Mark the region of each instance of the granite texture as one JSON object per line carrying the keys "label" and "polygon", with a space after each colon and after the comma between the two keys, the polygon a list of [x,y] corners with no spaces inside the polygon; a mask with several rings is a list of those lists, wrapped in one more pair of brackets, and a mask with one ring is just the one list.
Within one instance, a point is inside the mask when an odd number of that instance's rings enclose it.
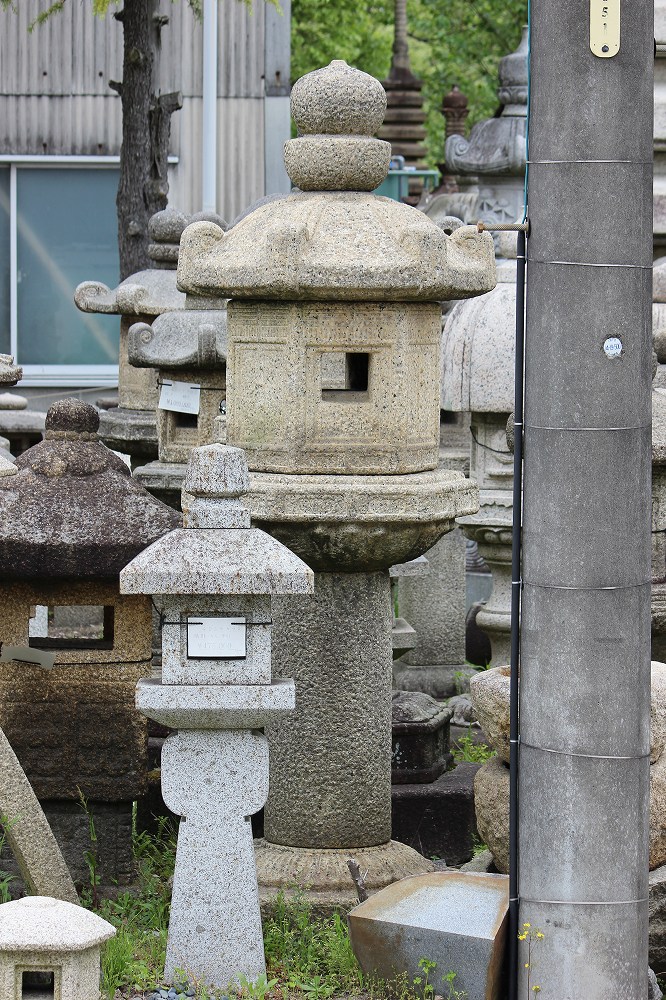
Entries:
{"label": "granite texture", "polygon": [[27,889],[32,893],[46,895],[73,903],[78,903],[78,896],[69,871],[45,815],[25,774],[4,733],[0,729],[0,814],[13,820],[4,829],[5,837],[17,863],[20,874]]}
{"label": "granite texture", "polygon": [[179,685],[162,683],[158,680],[146,678],[139,682],[136,694],[136,707],[151,719],[172,729],[185,730],[189,729],[222,731],[260,729],[295,709],[295,692],[293,680],[282,680],[275,683],[252,683],[236,684],[228,683],[195,685],[190,683]]}
{"label": "granite texture", "polygon": [[489,848],[493,856],[497,869],[503,873],[508,873],[509,863],[509,767],[498,757],[493,757],[480,768],[475,777],[474,786],[474,795],[477,825],[480,838]]}
{"label": "granite texture", "polygon": [[437,393],[442,311],[437,303],[268,303],[232,302],[229,306],[229,389],[227,405],[227,435],[229,443],[245,449],[251,470],[273,473],[366,475],[371,474],[405,474],[437,468],[439,454],[439,412]]}
{"label": "granite texture", "polygon": [[0,354],[0,384],[7,386],[15,385],[22,377],[23,373],[23,369],[19,366],[15,365],[13,356],[5,354]]}
{"label": "granite texture", "polygon": [[[270,300],[429,301],[468,297],[489,291],[496,285],[492,236],[464,226],[448,237],[420,211],[389,199],[359,192],[301,192],[256,209],[225,234],[213,224],[197,223],[187,227],[181,242],[178,277],[179,286],[192,293]],[[350,240],[349,219],[354,218],[354,238]]]}
{"label": "granite texture", "polygon": [[163,313],[155,318],[152,324],[136,323],[129,328],[128,343],[128,357],[131,365],[138,367],[149,367],[167,370],[184,368],[211,367],[226,362],[227,347],[226,324],[226,309],[183,309],[179,311]]}
{"label": "granite texture", "polygon": [[151,497],[131,478],[126,464],[98,441],[96,431],[100,421],[94,407],[76,400],[65,399],[51,406],[46,419],[46,439],[17,458],[18,475],[0,478],[0,564],[4,579],[55,578],[113,578],[132,557],[179,521],[176,514]]}
{"label": "granite texture", "polygon": [[389,981],[406,973],[409,981],[424,974],[419,964],[424,957],[437,964],[428,977],[430,981],[438,989],[439,979],[452,969],[456,974],[453,986],[470,1000],[500,1000],[508,907],[508,880],[504,876],[446,871],[413,877],[383,889],[351,911],[348,917],[352,947],[364,973]]}
{"label": "granite texture", "polygon": [[263,806],[268,790],[268,742],[259,731],[185,731],[169,735],[162,750],[162,794],[167,807],[187,820],[180,823],[164,977],[172,983],[176,969],[186,969],[189,977],[225,989],[242,974],[252,983],[265,971],[262,931],[250,816]]}
{"label": "granite texture", "polygon": [[451,527],[454,518],[478,509],[477,486],[460,473],[439,470],[400,476],[336,476],[330,475],[284,476],[266,473],[253,473],[246,502],[251,511],[253,523],[268,530],[302,558],[317,572],[332,566],[342,572],[375,571],[418,556],[431,547]]}
{"label": "granite texture", "polygon": [[391,158],[391,144],[382,140],[356,135],[309,135],[289,140],[285,143],[284,152],[285,167],[292,183],[303,191],[372,191],[382,183],[387,175]]}
{"label": "granite texture", "polygon": [[[36,999],[52,997],[56,1000],[95,1000],[99,995],[100,965],[100,945],[116,934],[116,929],[105,920],[80,906],[43,896],[32,896],[4,903],[0,909],[0,995],[6,1000],[22,1000],[29,995],[35,995]],[[23,975],[34,970],[47,971],[53,973],[53,985],[48,993],[23,988]]]}
{"label": "granite texture", "polygon": [[497,752],[500,760],[508,764],[510,751],[509,738],[510,727],[509,708],[510,669],[507,665],[475,673],[470,680],[470,693],[478,721],[489,743]]}
{"label": "granite texture", "polygon": [[380,129],[388,103],[384,89],[377,79],[348,65],[344,60],[334,60],[328,66],[309,73],[297,80],[292,89],[290,102],[291,112],[300,134],[373,135]]}

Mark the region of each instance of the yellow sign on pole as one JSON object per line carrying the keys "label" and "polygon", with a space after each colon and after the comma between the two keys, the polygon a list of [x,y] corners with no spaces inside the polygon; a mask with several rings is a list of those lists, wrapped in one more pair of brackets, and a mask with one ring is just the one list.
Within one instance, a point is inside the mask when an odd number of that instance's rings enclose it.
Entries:
{"label": "yellow sign on pole", "polygon": [[611,58],[618,53],[620,46],[620,0],[590,0],[590,48],[594,55],[601,58]]}

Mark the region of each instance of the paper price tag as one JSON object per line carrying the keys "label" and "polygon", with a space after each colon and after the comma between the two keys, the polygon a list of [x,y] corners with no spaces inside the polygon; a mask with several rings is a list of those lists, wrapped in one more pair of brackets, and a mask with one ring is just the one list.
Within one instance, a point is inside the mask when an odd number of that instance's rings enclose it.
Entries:
{"label": "paper price tag", "polygon": [[187,618],[187,652],[188,658],[214,659],[226,658],[238,659],[246,657],[246,618]]}
{"label": "paper price tag", "polygon": [[200,405],[200,386],[176,381],[163,381],[161,388],[159,403],[160,409],[198,415]]}

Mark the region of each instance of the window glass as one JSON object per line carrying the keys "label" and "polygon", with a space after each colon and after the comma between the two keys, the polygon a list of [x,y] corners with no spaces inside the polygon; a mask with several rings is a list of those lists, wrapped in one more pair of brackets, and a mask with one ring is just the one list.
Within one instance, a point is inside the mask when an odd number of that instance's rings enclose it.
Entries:
{"label": "window glass", "polygon": [[76,285],[85,280],[99,280],[114,288],[119,276],[115,198],[119,172],[114,169],[85,169],[67,168],[41,169],[19,168],[17,172],[17,245],[18,285],[17,289],[18,361],[23,364],[50,365],[118,364],[119,321],[117,316],[101,316],[81,313],[74,304],[73,295]]}
{"label": "window glass", "polygon": [[0,166],[0,353],[10,353],[10,199],[10,168]]}

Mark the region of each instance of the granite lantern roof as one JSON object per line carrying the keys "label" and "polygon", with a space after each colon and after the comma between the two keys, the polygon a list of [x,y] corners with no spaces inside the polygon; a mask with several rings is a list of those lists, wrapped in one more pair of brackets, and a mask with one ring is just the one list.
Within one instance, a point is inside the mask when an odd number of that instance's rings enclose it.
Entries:
{"label": "granite lantern roof", "polygon": [[143,549],[180,523],[179,514],[153,498],[132,478],[126,464],[98,440],[99,415],[93,406],[75,399],[63,399],[54,404],[47,413],[45,439],[16,459],[18,474],[0,478],[0,579],[58,578],[112,578]]}

